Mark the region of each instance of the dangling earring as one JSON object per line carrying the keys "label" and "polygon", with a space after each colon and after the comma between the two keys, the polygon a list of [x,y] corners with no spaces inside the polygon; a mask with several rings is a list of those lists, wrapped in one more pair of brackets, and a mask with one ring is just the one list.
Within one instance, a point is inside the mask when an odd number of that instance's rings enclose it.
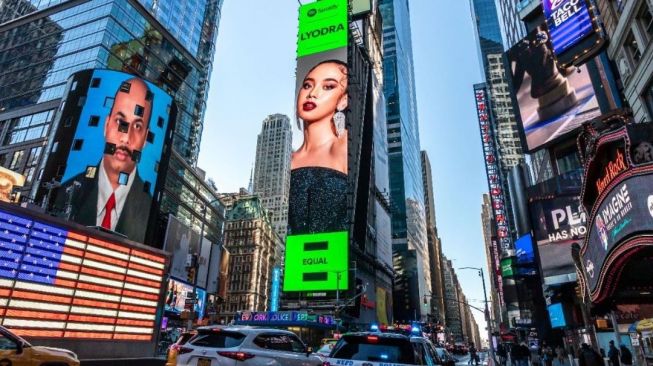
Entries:
{"label": "dangling earring", "polygon": [[303,129],[303,127],[301,119],[298,117],[297,116],[296,125],[297,123],[297,127],[301,132]]}
{"label": "dangling earring", "polygon": [[333,121],[337,137],[340,137],[343,132],[345,128],[345,115],[341,110],[337,110],[333,117]]}

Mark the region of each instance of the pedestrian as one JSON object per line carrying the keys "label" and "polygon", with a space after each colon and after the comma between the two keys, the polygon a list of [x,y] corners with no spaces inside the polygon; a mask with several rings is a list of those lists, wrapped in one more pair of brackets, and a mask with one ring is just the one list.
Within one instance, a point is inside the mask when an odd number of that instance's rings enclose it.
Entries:
{"label": "pedestrian", "polygon": [[620,347],[621,358],[620,359],[622,365],[625,366],[632,366],[633,362],[632,358],[632,354],[628,348],[623,344],[621,344]]}
{"label": "pedestrian", "polygon": [[477,355],[477,351],[473,343],[470,343],[469,351],[470,355],[469,362],[468,360],[468,365],[470,365],[474,364],[478,365]]}
{"label": "pedestrian", "polygon": [[496,353],[499,359],[499,363],[501,366],[505,366],[506,364],[507,352],[505,347],[503,344],[499,344],[497,348],[497,352]]}
{"label": "pedestrian", "polygon": [[555,349],[555,357],[552,362],[552,366],[570,366],[569,364],[569,360],[565,351],[563,347],[559,346],[558,345]]}
{"label": "pedestrian", "polygon": [[579,361],[578,359],[579,366],[605,366],[602,357],[592,348],[587,344],[583,343],[579,352]]}
{"label": "pedestrian", "polygon": [[620,366],[620,362],[619,360],[620,356],[619,351],[616,347],[613,340],[612,339],[609,343],[608,357],[612,366]]}
{"label": "pedestrian", "polygon": [[543,341],[539,353],[540,358],[544,366],[552,366],[553,358],[553,351],[550,346],[549,347],[545,341]]}
{"label": "pedestrian", "polygon": [[530,350],[526,344],[525,342],[521,342],[521,344],[517,347],[519,356],[517,365],[520,366],[526,366],[530,365],[531,358],[531,354]]}

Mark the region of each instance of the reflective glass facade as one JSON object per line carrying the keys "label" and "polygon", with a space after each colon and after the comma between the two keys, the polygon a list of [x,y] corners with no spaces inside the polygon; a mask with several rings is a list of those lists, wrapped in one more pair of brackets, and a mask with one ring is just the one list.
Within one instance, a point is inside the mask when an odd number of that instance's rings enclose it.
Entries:
{"label": "reflective glass facade", "polygon": [[486,55],[490,54],[503,53],[503,45],[500,22],[497,10],[495,0],[471,0],[472,4],[472,13],[476,31],[479,41],[479,57],[482,61],[483,73],[489,79],[487,75],[489,67],[489,62]]}
{"label": "reflective glass facade", "polygon": [[[5,22],[0,29],[0,120],[20,117],[56,107],[64,92],[67,79],[74,72],[90,68],[105,68],[121,70],[139,75],[158,85],[174,97],[179,109],[173,143],[180,155],[192,165],[198,154],[215,40],[221,0],[203,0],[202,3],[210,3],[211,23],[202,15],[203,29],[198,33],[209,38],[196,49],[197,57],[171,36],[166,27],[155,20],[137,0],[94,0],[83,2],[8,0],[3,4],[0,15]],[[12,153],[23,146],[6,139],[0,144],[0,155]],[[22,20],[11,22],[17,16],[23,16]],[[208,23],[213,29],[209,32],[205,31]],[[15,131],[6,131],[7,137]]]}
{"label": "reflective glass facade", "polygon": [[[380,7],[383,18],[384,57],[384,90],[387,106],[386,110],[389,163],[389,176],[393,209],[392,216],[393,251],[415,251],[416,271],[406,271],[406,276],[410,277],[409,282],[415,282],[419,291],[405,294],[410,298],[398,299],[395,293],[395,308],[401,311],[406,300],[410,301],[410,309],[424,309],[420,304],[420,298],[430,291],[430,278],[426,229],[426,223],[422,177],[419,133],[413,67],[409,6],[407,0],[381,0]],[[413,319],[415,315],[412,310],[403,314],[395,311],[395,318],[399,320]]]}
{"label": "reflective glass facade", "polygon": [[184,45],[185,45],[192,54],[196,55],[198,51],[205,11],[207,4],[207,0],[189,0],[185,1],[173,0],[139,0],[172,34],[176,38]]}

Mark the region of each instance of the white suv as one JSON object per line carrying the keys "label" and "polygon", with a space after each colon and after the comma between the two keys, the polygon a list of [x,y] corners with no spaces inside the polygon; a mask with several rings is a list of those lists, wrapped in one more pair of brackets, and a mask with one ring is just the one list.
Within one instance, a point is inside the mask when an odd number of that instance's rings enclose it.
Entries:
{"label": "white suv", "polygon": [[232,326],[212,326],[199,328],[198,333],[185,344],[177,348],[177,366],[255,366],[262,365],[295,366],[322,366],[322,359],[317,355],[311,353],[300,339],[292,332],[282,330]]}
{"label": "white suv", "polygon": [[325,362],[323,366],[382,366],[425,365],[432,366],[445,364],[437,354],[430,341],[422,337],[411,337],[399,334],[368,332],[344,334],[338,342]]}

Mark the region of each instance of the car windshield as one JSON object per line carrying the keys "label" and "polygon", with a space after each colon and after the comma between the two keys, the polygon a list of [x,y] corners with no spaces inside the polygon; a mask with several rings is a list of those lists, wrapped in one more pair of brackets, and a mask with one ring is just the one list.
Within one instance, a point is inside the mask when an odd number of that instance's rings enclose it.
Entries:
{"label": "car windshield", "polygon": [[342,359],[362,361],[370,361],[394,363],[415,364],[415,357],[413,347],[408,339],[404,339],[372,336],[344,336],[336,346],[330,357]]}
{"label": "car windshield", "polygon": [[235,332],[216,329],[214,330],[200,330],[197,335],[190,340],[189,343],[194,346],[217,348],[226,348],[237,347],[242,343],[246,336],[243,334]]}
{"label": "car windshield", "polygon": [[325,354],[329,354],[333,348],[334,344],[335,343],[326,343],[328,344],[324,344],[317,352],[318,353]]}

